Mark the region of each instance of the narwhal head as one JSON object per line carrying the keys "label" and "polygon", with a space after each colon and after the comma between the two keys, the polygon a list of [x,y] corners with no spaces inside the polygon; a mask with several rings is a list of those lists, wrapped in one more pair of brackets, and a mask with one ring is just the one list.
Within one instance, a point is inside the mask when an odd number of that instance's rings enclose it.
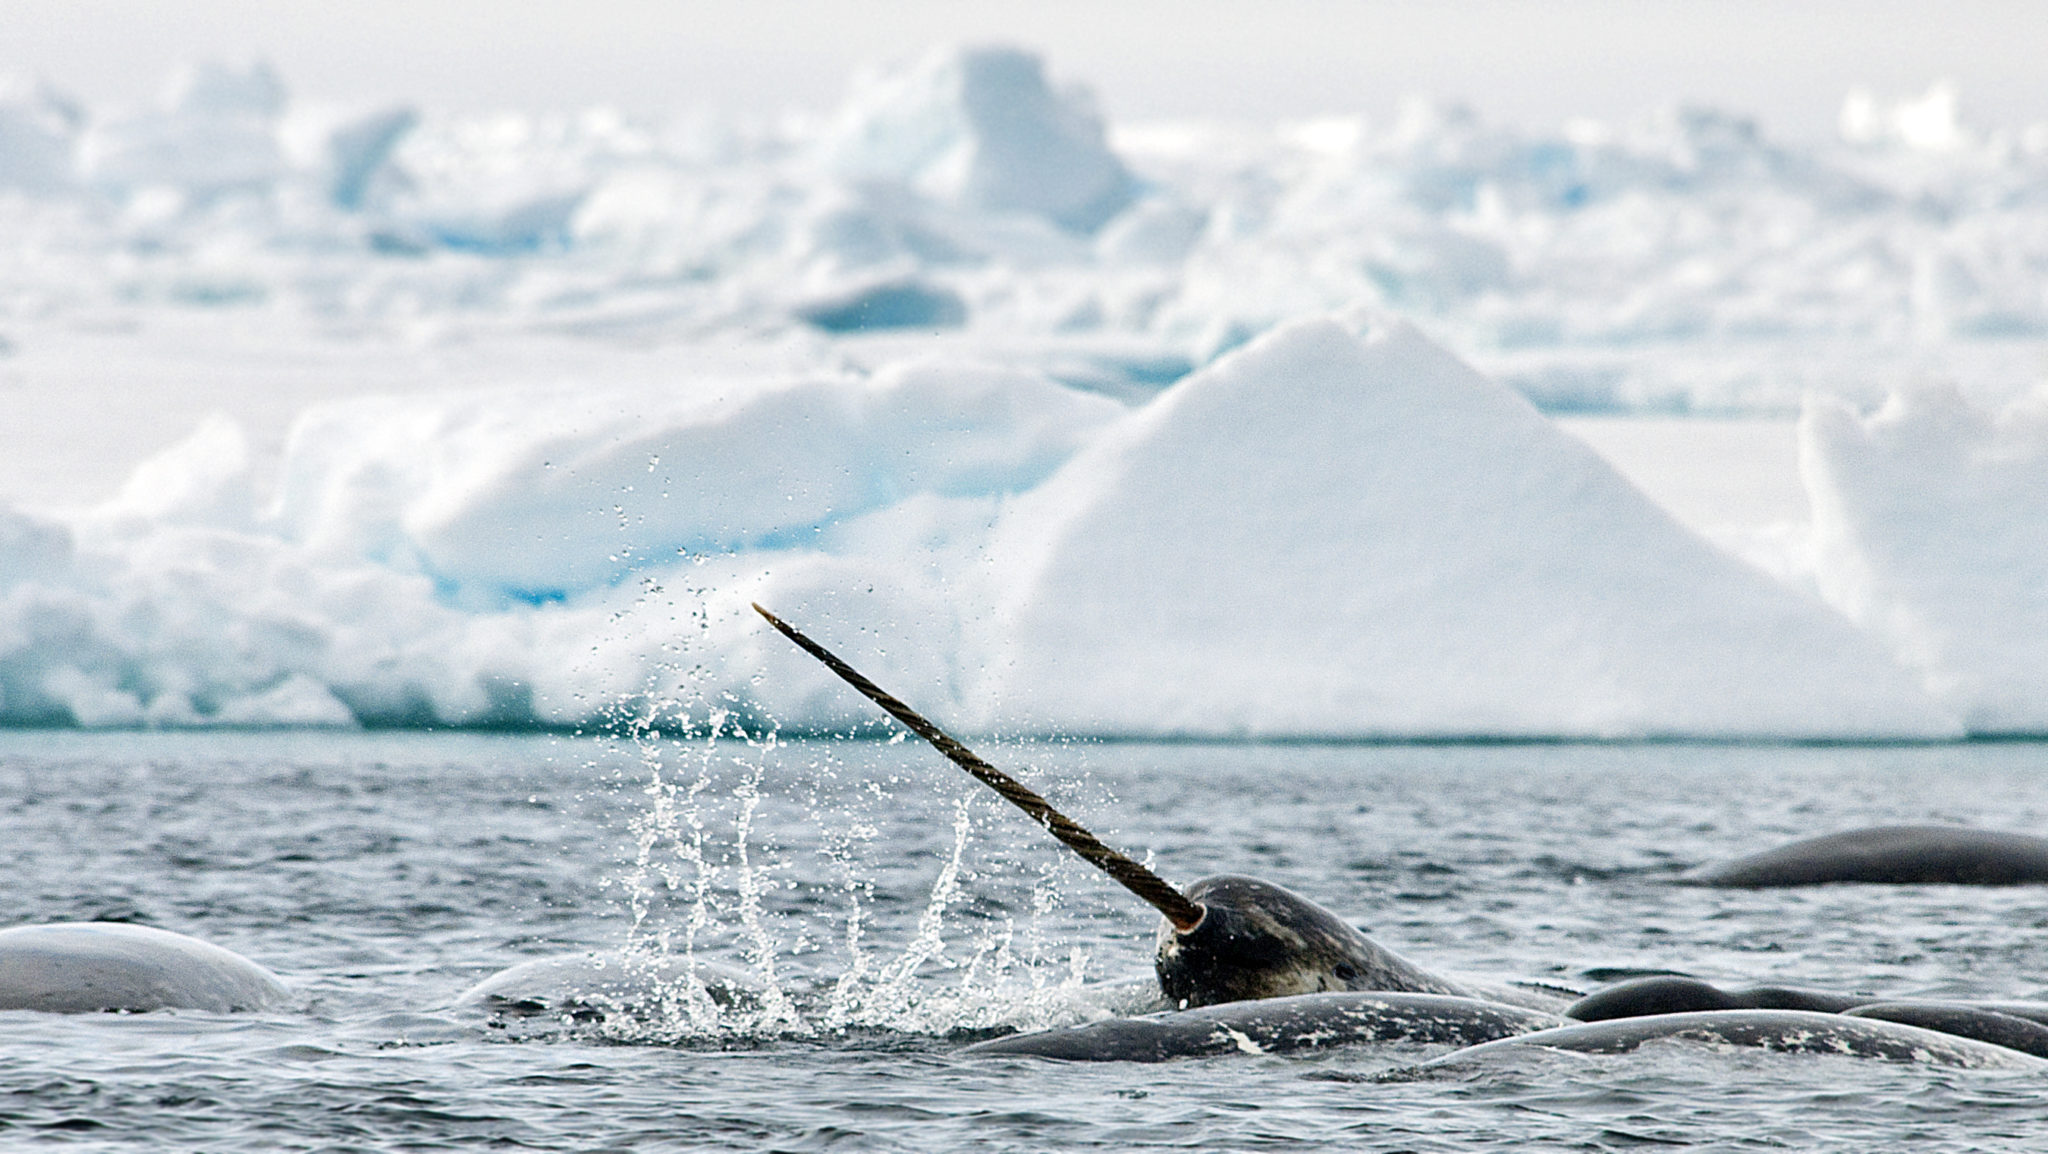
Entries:
{"label": "narwhal head", "polygon": [[1205,912],[1191,929],[1178,928],[1170,921],[1161,927],[1156,967],[1163,994],[1173,1005],[1188,1008],[1226,1002],[1330,991],[1436,989],[1437,984],[1378,946],[1329,910],[1283,887],[1243,876],[1221,875],[1199,880],[1183,892]]}

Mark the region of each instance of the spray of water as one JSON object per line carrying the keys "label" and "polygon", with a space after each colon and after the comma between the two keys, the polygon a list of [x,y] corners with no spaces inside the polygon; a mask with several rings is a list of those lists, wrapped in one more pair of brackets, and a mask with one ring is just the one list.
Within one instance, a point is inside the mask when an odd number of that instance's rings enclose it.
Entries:
{"label": "spray of water", "polygon": [[[708,1044],[865,1032],[938,1036],[1001,1028],[1035,1028],[1102,1015],[1083,983],[1090,956],[1061,927],[1066,864],[1055,848],[1014,836],[980,787],[926,772],[912,748],[873,742],[787,742],[751,703],[724,696],[710,702],[675,690],[679,677],[662,692],[642,691],[614,710],[613,754],[632,768],[621,776],[639,802],[626,823],[626,858],[614,880],[625,916],[620,981],[599,1005],[604,1012],[594,1029],[621,1040]],[[986,857],[1004,863],[984,876],[975,867]]]}
{"label": "spray of water", "polygon": [[767,710],[748,695],[709,688],[723,679],[698,661],[705,637],[726,625],[709,586],[692,587],[683,570],[642,582],[636,602],[616,613],[615,627],[629,649],[658,636],[661,651],[638,686],[619,695],[602,738],[628,805],[620,867],[610,880],[623,919],[617,952],[601,956],[601,989],[577,990],[574,1028],[625,1041],[742,1046],[766,1039],[869,1033],[938,1036],[1002,1028],[1036,1028],[1101,1016],[1105,1009],[1082,984],[1091,964],[1065,886],[1092,898],[1100,891],[1055,847],[1017,832],[1014,819],[979,786],[936,771],[914,743],[783,740]]}

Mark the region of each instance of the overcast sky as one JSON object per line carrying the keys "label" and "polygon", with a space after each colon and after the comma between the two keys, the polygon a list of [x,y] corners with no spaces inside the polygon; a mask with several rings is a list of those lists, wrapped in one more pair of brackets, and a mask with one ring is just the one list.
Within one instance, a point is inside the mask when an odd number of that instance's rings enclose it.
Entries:
{"label": "overcast sky", "polygon": [[1942,77],[1958,83],[1967,121],[2011,128],[2048,120],[2048,79],[2042,74],[2048,4],[2035,0],[1385,0],[1369,3],[1299,0],[900,0],[352,0],[0,0],[0,71],[39,76],[92,103],[148,101],[181,58],[270,59],[295,94],[320,99],[411,102],[453,109],[581,107],[600,103],[645,112],[704,107],[762,113],[833,106],[858,62],[911,56],[932,43],[1006,41],[1041,49],[1057,77],[1093,86],[1111,119],[1234,116],[1262,120],[1348,112],[1383,118],[1408,93],[1468,100],[1489,119],[1542,125],[1580,114],[1612,119],[1681,99],[1757,114],[1779,135],[1810,136],[1831,130],[1845,90],[1861,83],[1888,97],[1916,93]]}

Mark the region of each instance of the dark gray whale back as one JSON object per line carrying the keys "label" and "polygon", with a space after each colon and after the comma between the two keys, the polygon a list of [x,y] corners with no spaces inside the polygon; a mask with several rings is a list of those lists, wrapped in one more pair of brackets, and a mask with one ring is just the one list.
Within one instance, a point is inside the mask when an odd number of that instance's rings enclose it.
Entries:
{"label": "dark gray whale back", "polygon": [[1973,1004],[1935,1001],[1888,1001],[1868,1003],[1845,1011],[1845,1016],[1868,1018],[1907,1024],[2005,1047],[2048,1059],[2048,1027],[2036,1021]]}
{"label": "dark gray whale back", "polygon": [[1683,880],[1709,886],[1755,888],[1816,885],[1836,883],[2013,885],[2048,883],[2048,839],[2012,832],[1945,826],[1895,826],[1853,830],[1797,841],[1771,850],[1699,868],[1686,874]]}
{"label": "dark gray whale back", "polygon": [[966,1048],[962,1053],[980,1055],[1025,1055],[1065,1060],[1157,1062],[1175,1058],[1295,1052],[1369,1043],[1443,1044],[1465,1046],[1563,1024],[1556,1014],[1469,998],[1412,993],[1347,992],[1292,996],[1096,1022],[1080,1026],[1000,1038]]}
{"label": "dark gray whale back", "polygon": [[1624,1054],[1659,1041],[1693,1042],[1715,1047],[1739,1047],[1777,1052],[1869,1058],[1969,1069],[2017,1069],[2048,1071],[2048,1061],[2008,1047],[1875,1018],[1792,1010],[1724,1010],[1658,1015],[1578,1024],[1514,1036],[1461,1050],[1429,1064],[1424,1069],[1466,1065],[1484,1059],[1525,1054],[1536,1048],[1596,1054]]}
{"label": "dark gray whale back", "polygon": [[1787,1010],[1815,1012],[1895,1022],[2001,1046],[2048,1059],[2048,1006],[2041,1003],[1949,1000],[1901,1000],[1782,986],[1757,986],[1725,990],[1704,981],[1683,976],[1661,975],[1621,982],[1580,999],[1564,1010],[1565,1017],[1584,1022],[1611,1022],[1634,1018],[1741,1010]]}
{"label": "dark gray whale back", "polygon": [[1567,1018],[1589,1022],[1663,1014],[1742,1009],[1775,1009],[1838,1013],[1879,999],[1796,987],[1762,986],[1725,990],[1699,979],[1669,975],[1658,975],[1620,982],[1579,999],[1562,1011]]}

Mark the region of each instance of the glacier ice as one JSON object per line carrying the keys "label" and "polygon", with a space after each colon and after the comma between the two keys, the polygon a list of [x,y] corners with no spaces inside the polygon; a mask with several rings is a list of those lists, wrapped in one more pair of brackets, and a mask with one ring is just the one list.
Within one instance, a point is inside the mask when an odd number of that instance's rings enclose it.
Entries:
{"label": "glacier ice", "polygon": [[834,113],[761,122],[706,123],[597,110],[464,115],[376,103],[336,110],[293,100],[280,77],[260,65],[190,67],[152,110],[91,109],[18,84],[0,97],[0,280],[22,316],[59,324],[155,302],[214,309],[274,309],[318,323],[399,339],[424,327],[450,340],[565,329],[639,341],[763,338],[822,314],[839,330],[869,331],[857,316],[823,311],[866,292],[914,287],[926,321],[1043,349],[1085,333],[1150,344],[1153,357],[1202,363],[1282,321],[1366,302],[1422,320],[1483,369],[1556,409],[1792,412],[1816,388],[1869,404],[1929,367],[2030,364],[2048,335],[2041,271],[2048,266],[2048,128],[1991,134],[1963,123],[1952,88],[1896,105],[1850,100],[1843,142],[1786,143],[1743,115],[1702,107],[1653,110],[1630,122],[1521,129],[1493,125],[1460,106],[1415,101],[1389,120],[1344,115],[1288,126],[1106,125],[1087,99],[1048,81],[1045,63],[1020,48],[943,49],[857,84]]}

